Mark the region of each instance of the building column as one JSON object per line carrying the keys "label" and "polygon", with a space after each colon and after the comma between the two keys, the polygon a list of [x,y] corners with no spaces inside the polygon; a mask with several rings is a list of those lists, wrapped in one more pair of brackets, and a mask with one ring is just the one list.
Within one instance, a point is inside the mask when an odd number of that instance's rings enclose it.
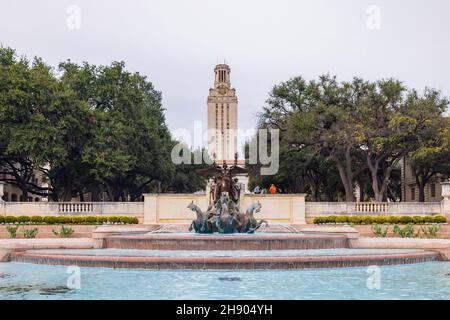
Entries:
{"label": "building column", "polygon": [[446,215],[450,215],[450,181],[446,181],[441,183],[442,187],[442,193],[443,199],[442,203],[443,213]]}

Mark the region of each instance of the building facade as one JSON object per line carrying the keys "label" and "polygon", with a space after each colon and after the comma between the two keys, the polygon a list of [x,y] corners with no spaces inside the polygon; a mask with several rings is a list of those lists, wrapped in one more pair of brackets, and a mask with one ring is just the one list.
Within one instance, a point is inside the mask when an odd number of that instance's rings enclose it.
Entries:
{"label": "building facade", "polygon": [[[402,199],[403,202],[419,202],[419,188],[410,164],[410,159],[406,157],[401,161]],[[442,182],[446,181],[446,178],[442,175],[438,174],[433,176],[430,180],[426,185],[424,190],[425,202],[438,202],[442,201],[443,197],[442,192]]]}
{"label": "building facade", "polygon": [[[21,189],[15,185],[10,183],[6,183],[0,180],[0,201],[11,202],[34,202],[47,201],[49,198],[29,193],[26,198],[23,197]],[[32,177],[31,182],[42,187],[48,186],[43,182],[38,173],[37,173]],[[1,179],[7,178],[7,175],[3,174],[0,178]]]}
{"label": "building facade", "polygon": [[217,163],[226,162],[231,162],[234,158],[237,151],[238,106],[238,101],[235,90],[231,86],[230,75],[231,71],[229,66],[225,64],[217,64],[214,70],[215,76],[213,88],[209,89],[209,94],[207,99],[208,139],[208,150],[209,154]]}

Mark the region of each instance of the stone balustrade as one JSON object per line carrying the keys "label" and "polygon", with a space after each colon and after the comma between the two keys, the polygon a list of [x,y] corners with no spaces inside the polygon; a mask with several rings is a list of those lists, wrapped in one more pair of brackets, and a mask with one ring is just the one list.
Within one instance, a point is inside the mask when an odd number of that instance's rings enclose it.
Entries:
{"label": "stone balustrade", "polygon": [[[54,202],[0,202],[0,216],[18,216],[25,215],[29,216],[88,215],[123,216],[133,216],[137,217],[146,224],[173,223],[189,223],[195,217],[195,213],[187,209],[188,203],[193,202],[203,210],[207,210],[209,199],[205,192],[201,194],[144,194],[144,202],[86,202],[80,203],[64,202],[60,203]],[[445,214],[450,215],[450,183],[443,183],[443,194],[444,198],[443,202],[421,203],[414,202],[382,203],[327,202],[305,202],[305,194],[278,194],[274,195],[266,194],[262,195],[244,194],[241,200],[241,207],[243,211],[252,203],[259,201],[262,205],[262,211],[254,215],[258,219],[264,219],[270,222],[301,224],[312,221],[316,216],[343,215],[426,215]]]}
{"label": "stone balustrade", "polygon": [[380,213],[389,212],[389,203],[369,202],[359,202],[355,204],[355,212],[358,213]]}

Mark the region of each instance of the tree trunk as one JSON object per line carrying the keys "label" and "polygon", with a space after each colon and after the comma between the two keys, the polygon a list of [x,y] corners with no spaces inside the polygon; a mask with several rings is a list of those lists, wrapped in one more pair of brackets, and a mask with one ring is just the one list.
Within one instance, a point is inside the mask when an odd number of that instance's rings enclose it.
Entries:
{"label": "tree trunk", "polygon": [[376,159],[374,163],[372,163],[371,153],[367,153],[367,165],[371,175],[372,184],[372,188],[374,193],[375,201],[378,202],[383,202],[387,201],[387,188],[392,168],[391,166],[387,166],[382,170],[384,171],[382,176],[381,187],[378,178],[378,172],[380,168],[380,163],[381,159]]}
{"label": "tree trunk", "polygon": [[424,201],[425,203],[425,188],[426,184],[422,182],[418,184],[419,198],[419,202],[423,203]]}
{"label": "tree trunk", "polygon": [[99,202],[100,200],[100,193],[98,187],[95,187],[91,189],[91,201],[94,202]]}
{"label": "tree trunk", "polygon": [[415,168],[413,166],[412,170],[415,177],[416,183],[418,187],[419,195],[419,199],[418,199],[421,203],[425,202],[425,190],[426,186],[430,180],[436,173],[427,169],[423,169]]}
{"label": "tree trunk", "polygon": [[337,163],[337,166],[341,180],[345,190],[345,194],[346,202],[353,202],[355,201],[353,191],[353,182],[351,178],[349,179],[348,175],[346,173],[344,168],[341,164]]}
{"label": "tree trunk", "polygon": [[70,186],[65,186],[63,192],[63,202],[70,202],[72,198],[72,187]]}

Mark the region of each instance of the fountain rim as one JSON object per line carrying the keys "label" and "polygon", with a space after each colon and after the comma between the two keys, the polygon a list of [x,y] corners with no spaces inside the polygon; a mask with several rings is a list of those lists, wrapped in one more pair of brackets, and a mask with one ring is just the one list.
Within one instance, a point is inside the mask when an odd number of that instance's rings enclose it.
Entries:
{"label": "fountain rim", "polygon": [[269,256],[209,257],[185,257],[163,256],[118,256],[71,254],[42,254],[23,251],[11,253],[11,260],[16,262],[49,265],[77,265],[81,267],[98,267],[128,269],[157,269],[161,270],[180,269],[232,269],[236,270],[243,269],[315,269],[326,268],[357,267],[373,265],[411,264],[432,261],[442,261],[441,257],[438,252],[430,250],[417,251],[419,252],[397,253],[361,254],[353,255],[326,255],[304,256]]}

